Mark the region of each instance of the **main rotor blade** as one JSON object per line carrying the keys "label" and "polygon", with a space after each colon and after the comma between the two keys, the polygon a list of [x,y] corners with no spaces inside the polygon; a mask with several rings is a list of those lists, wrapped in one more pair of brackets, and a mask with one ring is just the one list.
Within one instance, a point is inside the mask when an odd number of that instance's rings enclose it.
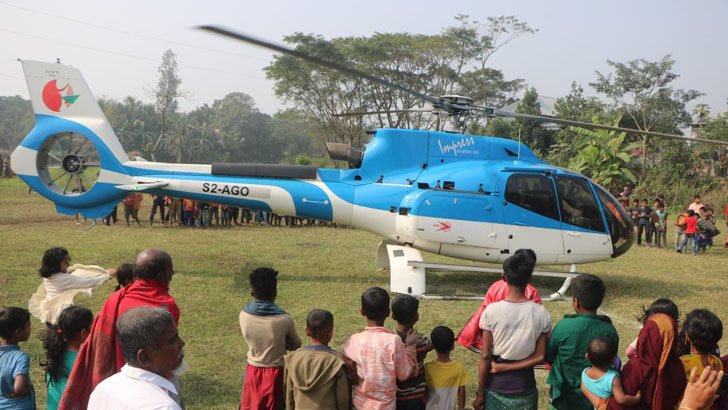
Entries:
{"label": "main rotor blade", "polygon": [[221,27],[209,25],[196,26],[196,28],[227,37],[248,43],[296,57],[300,58],[313,63],[376,83],[391,88],[407,93],[438,106],[443,106],[443,102],[438,98],[426,95],[406,87],[390,82],[386,80],[340,64],[309,55],[300,51],[276,44],[244,34],[232,31]]}
{"label": "main rotor blade", "polygon": [[589,129],[600,129],[612,131],[666,138],[676,139],[695,142],[705,142],[723,145],[728,145],[728,141],[723,141],[710,139],[694,138],[673,134],[649,131],[644,131],[636,129],[610,126],[578,121],[563,119],[547,116],[541,116],[514,112],[499,110],[491,110],[493,111],[484,110],[485,114],[500,117],[508,117],[533,120],[538,122],[553,123]]}
{"label": "main rotor blade", "polygon": [[395,113],[422,113],[431,112],[433,113],[437,111],[430,110],[406,109],[397,109],[393,110],[381,110],[377,111],[355,112],[349,112],[337,114],[333,115],[333,116],[337,117],[356,116],[373,115]]}

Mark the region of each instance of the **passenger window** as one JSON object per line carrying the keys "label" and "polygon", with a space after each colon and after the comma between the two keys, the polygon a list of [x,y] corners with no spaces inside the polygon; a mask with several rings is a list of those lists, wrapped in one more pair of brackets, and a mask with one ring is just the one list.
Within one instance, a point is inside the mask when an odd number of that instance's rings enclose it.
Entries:
{"label": "passenger window", "polygon": [[506,186],[505,199],[511,203],[552,219],[559,220],[552,180],[543,175],[535,174],[521,174],[519,175],[512,175],[508,180]]}
{"label": "passenger window", "polygon": [[560,176],[555,177],[560,204],[562,222],[591,230],[603,232],[604,227],[600,212],[594,197],[585,179]]}

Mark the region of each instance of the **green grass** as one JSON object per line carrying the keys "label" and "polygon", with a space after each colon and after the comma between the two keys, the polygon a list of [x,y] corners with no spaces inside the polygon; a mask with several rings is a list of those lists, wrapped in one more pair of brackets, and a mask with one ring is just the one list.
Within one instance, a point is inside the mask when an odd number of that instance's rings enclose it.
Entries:
{"label": "green grass", "polygon": [[[74,218],[56,214],[52,203],[36,195],[28,196],[27,187],[16,179],[0,180],[0,259],[3,269],[0,275],[0,305],[24,306],[41,281],[37,273],[43,251],[52,246],[63,246],[69,249],[74,261],[112,267],[133,259],[137,252],[148,247],[162,247],[172,255],[176,273],[170,289],[181,307],[180,333],[187,342],[186,354],[192,370],[182,379],[184,398],[189,409],[232,409],[238,401],[246,349],[238,324],[238,312],[250,299],[245,272],[245,265],[271,265],[280,271],[278,303],[295,317],[299,333],[303,336],[306,313],[314,308],[327,308],[336,318],[333,348],[340,349],[350,334],[359,331],[366,324],[358,312],[360,293],[371,286],[389,287],[388,271],[378,271],[374,265],[374,254],[380,237],[359,230],[318,227],[284,228],[246,226],[242,228],[198,230],[174,227],[128,227],[122,220],[116,227],[76,225]],[[637,336],[638,326],[634,319],[642,307],[659,297],[671,297],[684,313],[699,307],[707,307],[723,318],[728,318],[728,284],[724,279],[727,253],[717,246],[707,254],[693,257],[666,250],[636,248],[614,261],[579,266],[579,270],[599,275],[606,281],[608,293],[602,307],[613,319],[621,337],[620,351]],[[448,301],[422,300],[420,307],[420,320],[416,327],[425,334],[438,325],[447,325],[457,332],[481,303],[476,301]],[[446,273],[428,274],[427,281],[429,293],[482,295],[497,276],[474,273]],[[37,360],[42,357],[42,345],[35,335],[43,326],[33,319],[34,337],[20,346],[33,357],[32,375],[41,409],[45,406],[45,389]],[[476,378],[476,355],[458,347],[453,355],[469,368],[468,404],[472,402]],[[113,287],[109,282],[91,298],[78,297],[77,301],[97,311]],[[555,321],[572,310],[570,300],[545,303]],[[562,284],[558,279],[536,278],[535,284],[543,295],[549,295]],[[541,395],[541,408],[546,408],[547,387],[544,382],[545,371],[537,373]],[[151,201],[148,196],[140,213],[142,221],[148,218]],[[451,259],[425,254],[425,260],[456,263]],[[725,352],[728,347],[725,341],[720,345]]]}

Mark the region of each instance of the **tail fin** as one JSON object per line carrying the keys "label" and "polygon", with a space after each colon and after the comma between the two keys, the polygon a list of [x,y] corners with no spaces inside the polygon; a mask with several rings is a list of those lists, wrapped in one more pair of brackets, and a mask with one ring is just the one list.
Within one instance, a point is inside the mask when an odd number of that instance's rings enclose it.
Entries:
{"label": "tail fin", "polygon": [[47,115],[66,119],[76,122],[89,128],[100,138],[120,163],[127,162],[128,158],[118,139],[85,81],[79,70],[74,67],[57,63],[50,63],[35,61],[21,61],[29,91],[33,109],[36,116]]}
{"label": "tail fin", "polygon": [[128,157],[81,74],[76,68],[66,65],[33,61],[21,61],[25,75],[36,120],[34,127],[12,154],[11,163],[14,172],[18,175],[33,189],[55,203],[58,211],[65,214],[78,212],[88,217],[97,217],[107,213],[125,195],[122,190],[116,189],[117,185],[131,183],[129,173],[123,164],[128,161]]}

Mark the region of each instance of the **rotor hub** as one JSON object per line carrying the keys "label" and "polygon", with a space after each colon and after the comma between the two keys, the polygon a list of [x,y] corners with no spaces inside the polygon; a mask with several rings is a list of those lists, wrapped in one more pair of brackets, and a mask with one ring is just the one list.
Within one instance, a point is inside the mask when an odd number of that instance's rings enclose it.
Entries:
{"label": "rotor hub", "polygon": [[77,175],[83,172],[86,168],[84,159],[78,155],[74,154],[69,154],[64,157],[62,161],[62,168],[67,172],[71,174]]}

